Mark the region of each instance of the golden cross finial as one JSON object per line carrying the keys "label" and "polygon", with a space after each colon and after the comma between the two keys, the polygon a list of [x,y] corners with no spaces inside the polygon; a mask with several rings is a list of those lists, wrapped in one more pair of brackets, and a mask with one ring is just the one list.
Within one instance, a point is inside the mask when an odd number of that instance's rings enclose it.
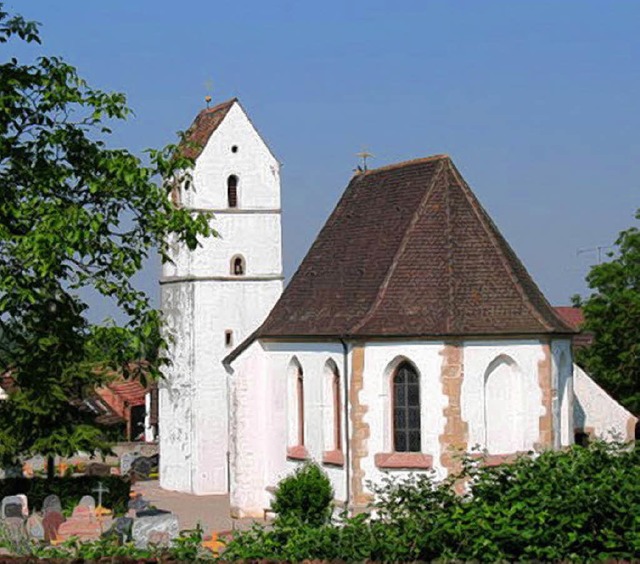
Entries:
{"label": "golden cross finial", "polygon": [[209,79],[204,82],[205,90],[208,92],[205,97],[205,101],[208,109],[208,107],[212,100],[211,92],[213,88],[213,81]]}
{"label": "golden cross finial", "polygon": [[369,152],[365,147],[361,152],[355,154],[357,156],[362,159],[362,167],[358,167],[361,171],[365,172],[368,170],[367,165],[367,159],[370,158],[374,158],[374,155]]}

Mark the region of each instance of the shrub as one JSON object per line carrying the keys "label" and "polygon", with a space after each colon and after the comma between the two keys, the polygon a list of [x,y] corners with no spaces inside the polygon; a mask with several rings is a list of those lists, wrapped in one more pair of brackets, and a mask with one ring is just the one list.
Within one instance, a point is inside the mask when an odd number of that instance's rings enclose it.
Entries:
{"label": "shrub", "polygon": [[[271,529],[258,527],[236,536],[227,547],[223,558],[286,560],[322,559],[390,561],[473,560],[488,561],[543,560],[634,560],[640,551],[640,450],[624,445],[596,442],[587,448],[574,447],[566,451],[549,451],[533,456],[523,456],[513,463],[494,467],[484,467],[481,460],[465,458],[461,473],[437,484],[432,475],[411,476],[402,480],[389,479],[373,489],[375,496],[372,514],[315,526],[284,519],[276,520]],[[467,493],[457,496],[451,487],[460,479],[467,483]]]}
{"label": "shrub", "polygon": [[11,478],[0,480],[0,499],[7,495],[27,494],[30,509],[41,509],[44,498],[51,494],[58,495],[64,508],[76,506],[83,495],[92,495],[97,498],[97,494],[93,491],[100,483],[110,491],[103,494],[103,506],[113,510],[114,514],[124,514],[127,510],[127,505],[129,500],[130,486],[129,480],[116,476],[99,477],[89,476],[81,476],[77,477],[56,477],[51,480],[40,478]]}
{"label": "shrub", "polygon": [[327,522],[331,517],[334,493],[330,481],[326,475],[316,464],[307,463],[296,470],[294,474],[283,479],[277,486],[271,508],[277,514],[277,518],[283,520],[293,520],[313,526],[319,526]]}

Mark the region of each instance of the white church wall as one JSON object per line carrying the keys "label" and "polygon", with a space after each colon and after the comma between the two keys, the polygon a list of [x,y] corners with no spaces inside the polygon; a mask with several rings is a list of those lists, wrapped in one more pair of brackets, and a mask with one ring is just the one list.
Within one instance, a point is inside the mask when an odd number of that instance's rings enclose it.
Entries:
{"label": "white church wall", "polygon": [[[468,445],[470,450],[477,446],[481,449],[490,448],[490,454],[504,454],[532,450],[539,437],[539,417],[545,413],[538,378],[538,363],[545,358],[541,341],[508,341],[468,341],[464,343],[464,375],[461,400],[462,419],[468,424]],[[498,431],[499,437],[487,437],[487,431]],[[503,432],[493,426],[501,423]]]}
{"label": "white church wall", "polygon": [[[172,346],[171,354],[174,365],[167,368],[165,382],[160,397],[161,487],[199,494],[225,494],[228,490],[228,376],[221,362],[226,355],[260,325],[282,292],[279,164],[259,136],[239,105],[235,103],[209,140],[196,161],[191,181],[192,189],[183,191],[180,199],[186,208],[213,211],[211,224],[221,237],[205,239],[195,253],[171,244],[175,264],[163,265],[163,303],[173,300],[169,312],[165,312],[168,324],[179,325],[177,333],[180,337]],[[238,177],[238,206],[229,208],[227,185],[229,174]],[[238,275],[232,271],[232,258],[239,255],[244,258],[244,274]],[[231,342],[227,344],[225,334],[228,330]]]}
{"label": "white church wall", "polygon": [[573,405],[574,399],[573,370],[571,339],[553,339],[551,345],[553,382],[556,394],[553,399],[554,415],[554,428],[559,431],[554,434],[555,446],[557,448],[571,445],[574,441]]}
{"label": "white church wall", "polygon": [[574,424],[576,429],[588,433],[593,436],[607,440],[633,440],[637,418],[613,399],[578,365],[574,364],[573,369],[574,389],[575,393],[574,402]]}
{"label": "white church wall", "polygon": [[159,412],[161,416],[159,420],[160,476],[160,486],[165,489],[181,491],[191,491],[194,460],[192,424],[193,420],[193,401],[195,386],[192,368],[194,329],[191,317],[193,306],[193,286],[185,284],[176,284],[164,287],[162,291],[162,307],[164,319],[164,332],[169,344],[168,355],[172,360],[171,364],[163,368],[165,378],[159,380]]}
{"label": "white church wall", "polygon": [[[227,193],[227,178],[231,175],[238,176],[238,209],[268,209],[275,210],[280,208],[280,190],[279,163],[271,153],[239,105],[234,103],[223,121],[212,135],[197,160],[193,175],[194,190],[186,192],[184,203],[190,207],[217,210],[228,210]],[[233,146],[237,147],[237,152],[232,152]]]}
{"label": "white church wall", "polygon": [[[394,371],[403,360],[407,360],[413,364],[417,370],[420,378],[421,426],[421,452],[433,456],[433,467],[438,477],[444,477],[444,470],[440,464],[440,446],[439,437],[445,425],[443,410],[447,402],[442,393],[442,385],[440,380],[443,343],[427,341],[398,341],[396,342],[368,342],[365,347],[364,360],[364,385],[359,397],[360,404],[368,407],[363,419],[369,425],[368,456],[360,462],[364,475],[363,483],[369,480],[378,484],[386,474],[403,475],[409,474],[409,470],[385,470],[378,467],[375,461],[375,455],[393,452],[392,421],[392,380]],[[418,470],[411,470],[415,473],[422,472]]]}
{"label": "white church wall", "polygon": [[[328,360],[332,360],[338,368],[341,381],[341,402],[344,407],[344,397],[343,350],[340,343],[326,343],[265,343],[269,357],[269,372],[272,389],[289,400],[280,403],[281,410],[274,413],[274,420],[295,421],[295,414],[290,413],[296,403],[290,401],[291,387],[287,386],[287,377],[291,360],[295,357],[302,368],[304,381],[304,445],[310,459],[320,464],[330,478],[337,500],[344,501],[346,496],[345,477],[344,467],[338,467],[322,463],[326,431],[331,428],[325,420],[328,411],[325,402],[328,398],[323,392],[323,387],[326,380],[325,367]],[[270,449],[268,483],[275,484],[283,477],[293,472],[301,464],[286,457],[287,447],[293,446],[290,441],[297,431],[285,423],[285,436],[278,438],[278,444],[272,444]],[[343,445],[345,441],[344,432],[344,409],[342,412]]]}
{"label": "white church wall", "polygon": [[276,213],[217,213],[210,224],[221,236],[203,240],[202,245],[186,257],[187,253],[181,252],[179,261],[170,266],[171,272],[168,276],[214,276],[225,277],[232,276],[232,258],[237,255],[243,255],[246,264],[245,277],[264,276],[281,276],[281,234],[280,215]]}

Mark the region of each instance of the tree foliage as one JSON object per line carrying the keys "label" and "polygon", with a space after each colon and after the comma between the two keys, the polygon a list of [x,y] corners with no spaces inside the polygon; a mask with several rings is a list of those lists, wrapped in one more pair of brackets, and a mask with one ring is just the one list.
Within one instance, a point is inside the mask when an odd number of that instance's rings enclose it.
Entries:
{"label": "tree foliage", "polygon": [[[640,551],[640,451],[624,445],[597,442],[586,448],[576,446],[566,451],[548,451],[535,456],[522,456],[515,463],[488,468],[478,459],[464,458],[461,473],[438,483],[430,474],[414,475],[398,480],[389,478],[375,489],[374,512],[315,526],[276,520],[270,528],[258,526],[234,537],[221,557],[228,560],[302,561],[306,560],[351,561],[495,561],[634,560]],[[454,494],[453,485],[462,479],[469,487],[464,495]]]}
{"label": "tree foliage", "polygon": [[[594,291],[585,301],[576,303],[583,308],[585,319],[584,330],[594,334],[594,344],[578,351],[578,362],[614,397],[635,415],[640,414],[640,232],[636,226],[621,232],[615,243],[617,251],[609,254],[610,261],[593,266],[587,277],[588,285]],[[640,220],[640,209],[635,217]]]}
{"label": "tree foliage", "polygon": [[[125,149],[106,146],[110,123],[130,117],[124,94],[103,92],[88,85],[71,65],[57,57],[44,56],[27,64],[8,56],[0,65],[0,300],[0,330],[3,337],[0,349],[0,368],[10,371],[15,385],[8,401],[0,404],[0,459],[6,461],[18,455],[35,453],[69,455],[77,451],[109,448],[91,413],[82,409],[82,399],[109,376],[95,361],[116,369],[144,356],[151,340],[155,351],[163,347],[158,337],[159,313],[152,308],[148,297],[133,286],[131,279],[149,255],[157,249],[163,261],[169,260],[167,238],[194,250],[200,238],[214,234],[206,216],[173,206],[168,196],[174,182],[179,182],[193,164],[172,146],[146,152],[146,163]],[[88,287],[112,301],[128,319],[123,327],[95,328],[87,323],[87,305],[78,290]],[[6,50],[15,39],[40,44],[38,25],[3,11],[0,4],[0,41]],[[152,376],[157,376],[157,361],[148,367]]]}

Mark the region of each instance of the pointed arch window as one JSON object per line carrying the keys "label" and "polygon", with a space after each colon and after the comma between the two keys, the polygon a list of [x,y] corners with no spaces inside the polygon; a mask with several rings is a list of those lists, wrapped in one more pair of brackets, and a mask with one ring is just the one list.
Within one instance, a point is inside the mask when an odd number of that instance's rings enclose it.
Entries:
{"label": "pointed arch window", "polygon": [[395,452],[421,452],[421,425],[420,402],[420,386],[418,373],[410,363],[402,362],[396,370],[393,380],[393,439]]}
{"label": "pointed arch window", "polygon": [[227,186],[228,208],[237,208],[238,202],[238,190],[237,192],[238,184],[238,177],[235,175],[230,175],[227,180]]}
{"label": "pointed arch window", "polygon": [[289,364],[287,380],[288,380],[287,388],[288,416],[288,434],[287,457],[294,460],[305,460],[308,456],[305,446],[305,414],[304,379],[302,367],[295,356]]}
{"label": "pointed arch window", "polygon": [[296,392],[297,414],[297,444],[300,446],[304,446],[305,442],[304,429],[304,419],[305,415],[304,410],[304,383],[302,371],[303,370],[299,369],[296,380]]}

